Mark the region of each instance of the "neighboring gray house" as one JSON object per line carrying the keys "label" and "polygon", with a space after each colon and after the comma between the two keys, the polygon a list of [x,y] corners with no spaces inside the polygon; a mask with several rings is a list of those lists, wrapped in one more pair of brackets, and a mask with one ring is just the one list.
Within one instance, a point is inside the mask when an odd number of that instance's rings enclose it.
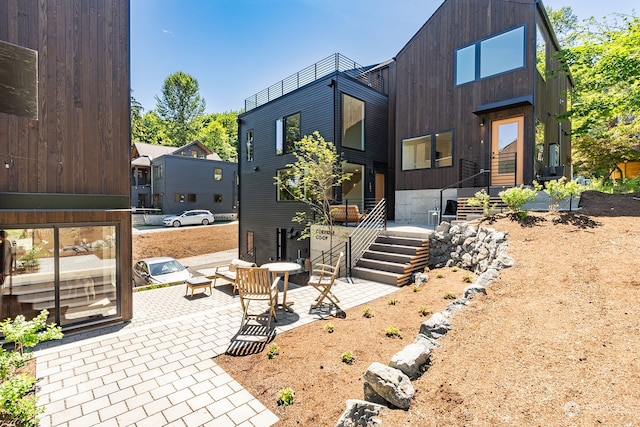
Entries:
{"label": "neighboring gray house", "polygon": [[137,208],[157,208],[167,215],[191,209],[207,209],[216,214],[228,214],[237,212],[237,163],[222,161],[218,155],[213,153],[197,140],[193,142],[178,148],[137,142],[133,144],[131,155],[132,182],[131,187],[131,199]]}

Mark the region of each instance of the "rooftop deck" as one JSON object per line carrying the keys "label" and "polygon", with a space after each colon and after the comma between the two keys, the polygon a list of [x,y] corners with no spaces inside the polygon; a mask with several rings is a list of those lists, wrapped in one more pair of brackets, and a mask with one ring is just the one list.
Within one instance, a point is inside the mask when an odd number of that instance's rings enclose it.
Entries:
{"label": "rooftop deck", "polygon": [[338,53],[336,53],[292,75],[248,98],[245,101],[245,111],[249,111],[278,98],[301,87],[324,77],[336,71],[342,72],[381,92],[383,91],[383,79],[380,73],[376,72],[376,65],[365,67],[346,57]]}

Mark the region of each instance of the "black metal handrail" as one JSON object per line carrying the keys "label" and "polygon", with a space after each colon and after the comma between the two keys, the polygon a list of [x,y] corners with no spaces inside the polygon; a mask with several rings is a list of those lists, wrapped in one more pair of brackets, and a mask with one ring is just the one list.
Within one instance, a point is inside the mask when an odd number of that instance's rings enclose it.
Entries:
{"label": "black metal handrail", "polygon": [[[455,187],[464,182],[471,179],[475,179],[476,177],[486,173],[490,173],[490,170],[481,169],[480,171],[475,174],[458,181],[448,186],[441,189],[440,192],[439,218],[438,221],[440,223],[442,219],[443,196],[443,192],[448,189]],[[489,193],[489,189],[487,189],[487,193]]]}

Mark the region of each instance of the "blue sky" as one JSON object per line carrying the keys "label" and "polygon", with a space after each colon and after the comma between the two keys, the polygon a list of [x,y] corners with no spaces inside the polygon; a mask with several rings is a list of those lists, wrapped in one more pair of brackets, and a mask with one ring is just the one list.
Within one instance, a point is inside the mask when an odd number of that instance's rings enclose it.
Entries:
{"label": "blue sky", "polygon": [[[324,58],[338,52],[362,65],[370,65],[392,58],[420,28],[443,1],[437,0],[131,0],[131,85],[134,97],[148,110],[154,109],[163,83],[167,76],[177,71],[186,72],[197,79],[209,113],[242,109],[246,98]],[[638,0],[545,0],[544,4],[555,9],[570,5],[580,20],[593,16],[598,18],[615,13],[631,14]]]}

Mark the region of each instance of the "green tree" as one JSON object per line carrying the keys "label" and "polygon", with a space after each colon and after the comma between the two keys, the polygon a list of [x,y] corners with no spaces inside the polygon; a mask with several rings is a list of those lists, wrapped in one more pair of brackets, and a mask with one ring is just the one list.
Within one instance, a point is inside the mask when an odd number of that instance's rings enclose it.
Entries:
{"label": "green tree", "polygon": [[[201,116],[197,119],[199,130],[196,138],[203,143],[208,148],[219,155],[222,160],[233,161],[237,161],[237,114],[229,119],[225,119],[233,113],[218,113]],[[230,130],[228,126],[233,127]]]}
{"label": "green tree", "polygon": [[196,79],[188,74],[179,71],[168,76],[163,85],[161,97],[155,97],[157,103],[156,110],[158,117],[166,124],[166,132],[172,146],[182,146],[194,140],[198,130],[196,119],[204,113],[206,104],[199,94],[199,85]]}
{"label": "green tree", "polygon": [[292,199],[306,204],[310,209],[312,216],[305,212],[298,212],[293,220],[306,226],[300,238],[301,240],[310,236],[310,227],[314,224],[327,225],[331,236],[333,224],[331,213],[331,201],[333,197],[333,187],[339,186],[346,180],[351,179],[351,174],[343,172],[341,159],[333,143],[324,139],[316,130],[312,135],[305,136],[294,144],[295,148],[292,154],[296,157],[296,162],[286,165],[289,169],[289,180],[296,183],[293,185],[282,185],[275,176],[275,183],[280,188],[288,191]]}
{"label": "green tree", "polygon": [[581,169],[595,176],[607,178],[620,161],[638,159],[640,155],[637,148],[640,131],[640,21],[638,17],[619,16],[617,20],[605,19],[599,22],[592,18],[579,25],[574,33],[575,44],[562,51],[561,55],[568,65],[575,83],[571,105],[567,115],[571,118],[573,130],[573,159],[577,169]]}

